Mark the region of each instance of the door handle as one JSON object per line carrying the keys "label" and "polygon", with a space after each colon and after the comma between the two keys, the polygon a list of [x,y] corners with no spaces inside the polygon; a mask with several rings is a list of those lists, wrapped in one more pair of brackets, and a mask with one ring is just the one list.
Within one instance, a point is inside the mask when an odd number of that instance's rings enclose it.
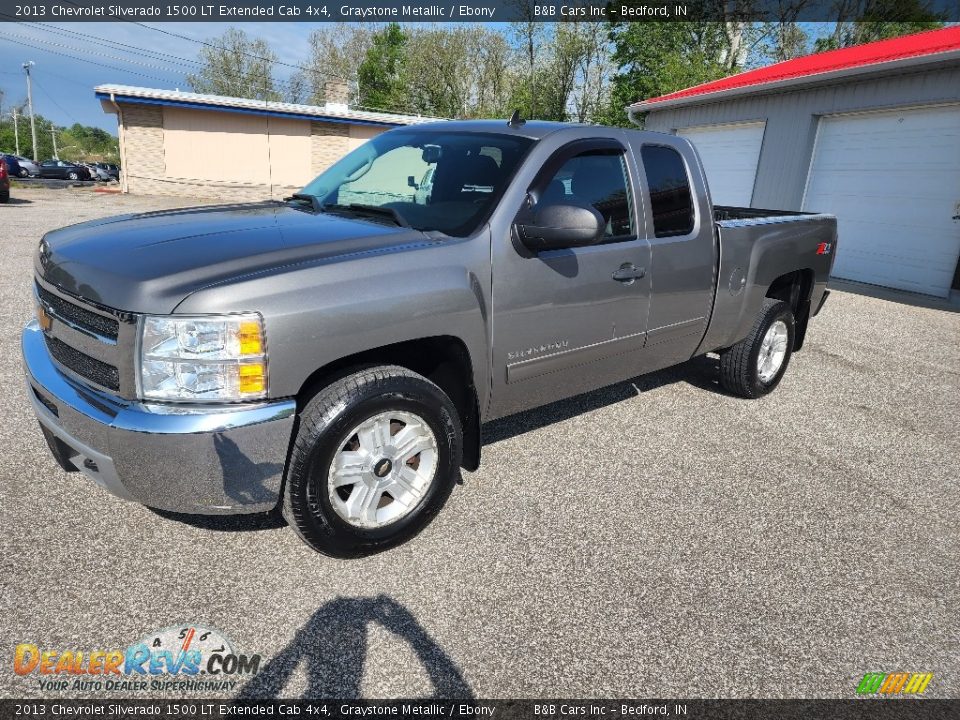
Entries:
{"label": "door handle", "polygon": [[639,268],[631,263],[625,263],[612,273],[612,279],[624,283],[629,284],[640,278],[645,277],[645,268]]}

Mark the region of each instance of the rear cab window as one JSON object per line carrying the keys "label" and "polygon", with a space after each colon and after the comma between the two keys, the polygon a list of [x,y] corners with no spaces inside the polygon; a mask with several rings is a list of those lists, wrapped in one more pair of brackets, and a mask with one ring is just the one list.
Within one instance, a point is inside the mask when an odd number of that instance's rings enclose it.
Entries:
{"label": "rear cab window", "polygon": [[651,211],[655,237],[666,237],[687,235],[693,231],[695,217],[689,179],[685,164],[679,152],[673,148],[662,145],[643,145],[641,149],[641,158],[649,190]]}

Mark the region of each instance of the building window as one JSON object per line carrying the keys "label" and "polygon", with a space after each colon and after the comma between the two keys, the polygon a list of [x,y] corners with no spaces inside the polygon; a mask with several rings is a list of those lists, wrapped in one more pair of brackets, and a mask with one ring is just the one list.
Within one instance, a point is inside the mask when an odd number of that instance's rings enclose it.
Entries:
{"label": "building window", "polygon": [[640,150],[650,195],[655,237],[664,237],[690,234],[693,228],[694,214],[689,180],[682,157],[677,151],[670,147],[655,145],[646,145]]}

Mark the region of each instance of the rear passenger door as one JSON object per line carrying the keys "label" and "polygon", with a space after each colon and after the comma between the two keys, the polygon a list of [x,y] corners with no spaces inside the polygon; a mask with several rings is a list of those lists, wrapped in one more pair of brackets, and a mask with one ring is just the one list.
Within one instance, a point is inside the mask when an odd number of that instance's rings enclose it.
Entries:
{"label": "rear passenger door", "polygon": [[646,215],[644,232],[651,248],[650,272],[654,289],[650,301],[645,364],[645,369],[664,367],[689,359],[702,340],[708,323],[714,297],[715,252],[714,227],[709,200],[704,193],[697,192],[704,182],[697,157],[688,144],[667,138],[654,143],[642,141],[643,135],[638,134],[629,141],[639,164],[649,211]]}
{"label": "rear passenger door", "polygon": [[504,415],[628,378],[644,343],[650,288],[647,270],[650,260],[649,242],[642,232],[636,194],[635,166],[621,141],[611,138],[574,141],[556,151],[544,164],[528,190],[526,205],[518,211],[516,222],[524,222],[543,204],[593,206],[606,220],[605,236],[599,244],[531,253],[520,245],[517,236],[494,238],[493,246],[493,403],[490,416]]}

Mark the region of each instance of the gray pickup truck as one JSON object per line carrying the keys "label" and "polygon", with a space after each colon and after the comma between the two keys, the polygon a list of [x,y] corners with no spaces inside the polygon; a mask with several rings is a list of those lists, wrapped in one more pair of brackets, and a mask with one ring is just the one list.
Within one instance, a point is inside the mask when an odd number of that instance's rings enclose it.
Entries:
{"label": "gray pickup truck", "polygon": [[717,352],[722,386],[732,394],[754,399],[775,389],[828,293],[825,289],[836,249],[836,221],[827,215],[713,206],[695,147],[681,137],[634,130],[537,122],[457,121],[391,130],[360,146],[286,201],[224,205],[114,217],[58,229],[43,237],[34,263],[37,316],[22,333],[30,399],[54,458],[65,471],[80,471],[117,496],[171,512],[217,514],[281,510],[289,523],[314,549],[340,558],[374,552],[409,538],[425,526],[447,500],[462,468],[479,467],[484,422]]}

